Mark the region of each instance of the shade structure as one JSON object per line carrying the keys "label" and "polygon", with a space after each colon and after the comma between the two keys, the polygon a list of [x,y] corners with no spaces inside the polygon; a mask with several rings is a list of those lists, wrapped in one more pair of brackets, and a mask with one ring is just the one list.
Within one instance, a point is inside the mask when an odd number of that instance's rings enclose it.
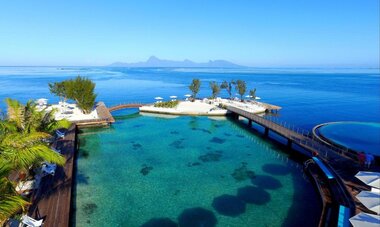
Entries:
{"label": "shade structure", "polygon": [[176,99],[178,97],[176,96],[170,96],[171,99]]}
{"label": "shade structure", "polygon": [[183,96],[187,97],[191,97],[193,95],[189,94],[187,94]]}
{"label": "shade structure", "polygon": [[162,100],[164,98],[160,97],[155,97],[156,100]]}
{"label": "shade structure", "polygon": [[356,197],[361,203],[369,209],[377,213],[378,214],[380,214],[380,193],[373,192],[367,191],[361,191]]}
{"label": "shade structure", "polygon": [[256,100],[260,100],[262,98],[258,97],[255,97]]}
{"label": "shade structure", "polygon": [[248,98],[252,98],[252,96],[251,95],[247,95],[244,97]]}
{"label": "shade structure", "polygon": [[380,189],[380,173],[378,172],[360,171],[354,176],[369,186]]}
{"label": "shade structure", "polygon": [[358,214],[350,218],[349,220],[354,227],[376,227],[380,226],[380,216],[361,212],[361,213]]}

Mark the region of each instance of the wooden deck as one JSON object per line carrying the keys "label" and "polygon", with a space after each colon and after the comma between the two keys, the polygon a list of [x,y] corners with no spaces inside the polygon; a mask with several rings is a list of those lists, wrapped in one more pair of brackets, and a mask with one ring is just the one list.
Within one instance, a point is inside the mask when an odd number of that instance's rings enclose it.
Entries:
{"label": "wooden deck", "polygon": [[81,120],[71,122],[74,123],[78,126],[76,127],[88,127],[97,126],[108,125],[115,122],[115,120],[109,110],[104,103],[105,102],[98,102],[96,105],[96,110],[99,118],[97,119],[95,119]]}
{"label": "wooden deck", "polygon": [[70,223],[71,201],[72,197],[73,175],[74,162],[76,146],[76,127],[74,123],[69,129],[65,137],[57,142],[57,148],[60,149],[66,160],[66,164],[62,167],[58,167],[54,176],[47,176],[42,179],[39,189],[35,193],[32,198],[33,203],[29,209],[28,215],[29,215],[37,219],[44,219],[43,226],[50,227],[68,227]]}

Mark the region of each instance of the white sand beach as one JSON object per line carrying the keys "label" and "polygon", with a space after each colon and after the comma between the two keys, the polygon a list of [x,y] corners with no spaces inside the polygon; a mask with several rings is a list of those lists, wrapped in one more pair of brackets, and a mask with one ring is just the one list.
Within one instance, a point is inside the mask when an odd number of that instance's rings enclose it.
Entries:
{"label": "white sand beach", "polygon": [[154,105],[144,106],[139,108],[140,112],[157,113],[163,114],[182,115],[194,115],[217,116],[223,116],[227,114],[227,110],[219,107],[221,104],[225,106],[235,106],[246,110],[252,113],[262,113],[266,111],[266,107],[257,102],[243,102],[226,99],[218,98],[214,100],[203,99],[205,100],[195,100],[194,102],[188,101],[180,101],[178,105],[174,108],[170,108],[154,107]]}

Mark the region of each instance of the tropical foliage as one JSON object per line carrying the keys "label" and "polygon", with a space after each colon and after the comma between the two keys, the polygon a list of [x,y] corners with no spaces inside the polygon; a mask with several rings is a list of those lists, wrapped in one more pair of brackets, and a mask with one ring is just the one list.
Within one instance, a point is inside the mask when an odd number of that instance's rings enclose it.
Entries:
{"label": "tropical foliage", "polygon": [[222,82],[222,84],[220,86],[221,89],[225,89],[229,95],[230,100],[232,97],[232,93],[233,85],[235,85],[235,81],[233,80],[229,82],[226,81]]}
{"label": "tropical foliage", "polygon": [[177,100],[170,100],[172,101],[164,102],[159,102],[154,104],[154,107],[169,108],[175,108],[179,103],[179,101]]}
{"label": "tropical foliage", "polygon": [[192,93],[192,96],[195,100],[197,93],[198,95],[199,91],[201,83],[199,79],[193,79],[191,84],[190,84],[189,88]]}
{"label": "tropical foliage", "polygon": [[239,94],[241,98],[242,101],[243,99],[243,95],[245,94],[246,90],[246,82],[242,80],[237,80],[235,86],[236,86],[235,88]]}
{"label": "tropical foliage", "polygon": [[218,83],[214,81],[212,82],[210,82],[210,87],[212,91],[212,98],[215,99],[220,92],[220,88],[221,89]]}
{"label": "tropical foliage", "polygon": [[249,91],[249,95],[252,100],[255,100],[256,98],[256,88],[254,88],[254,89]]}
{"label": "tropical foliage", "polygon": [[0,159],[0,224],[8,218],[17,212],[24,209],[29,203],[24,199],[20,196],[18,195],[12,182],[8,180],[8,174],[9,176],[11,170],[10,166]]}
{"label": "tropical foliage", "polygon": [[95,101],[97,96],[94,92],[95,88],[95,83],[90,80],[90,79],[78,76],[74,79],[66,80],[61,82],[49,83],[49,88],[51,93],[58,96],[65,101],[66,99],[70,99],[76,102],[79,108],[81,108],[83,112],[87,114],[91,112],[95,104]]}
{"label": "tropical foliage", "polygon": [[0,223],[15,213],[23,209],[28,203],[20,196],[15,192],[14,185],[8,178],[10,172],[28,172],[31,167],[37,167],[44,161],[61,165],[65,163],[64,157],[49,148],[43,140],[51,137],[48,133],[66,124],[66,121],[55,122],[52,114],[45,111],[39,111],[33,102],[28,102],[24,105],[16,100],[10,99],[5,99],[8,106],[8,114],[5,118],[0,118]]}

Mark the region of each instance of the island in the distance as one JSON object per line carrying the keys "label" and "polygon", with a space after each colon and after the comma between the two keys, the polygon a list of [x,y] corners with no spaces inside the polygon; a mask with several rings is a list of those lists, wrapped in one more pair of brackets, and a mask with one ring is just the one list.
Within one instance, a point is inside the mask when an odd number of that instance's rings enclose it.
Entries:
{"label": "island in the distance", "polygon": [[147,61],[143,62],[132,63],[116,62],[109,65],[107,66],[112,67],[185,67],[189,68],[193,67],[195,68],[199,67],[208,68],[237,68],[246,67],[244,66],[238,65],[228,61],[224,60],[211,60],[205,63],[199,63],[186,59],[182,61],[166,60],[160,59],[154,56],[151,56]]}

